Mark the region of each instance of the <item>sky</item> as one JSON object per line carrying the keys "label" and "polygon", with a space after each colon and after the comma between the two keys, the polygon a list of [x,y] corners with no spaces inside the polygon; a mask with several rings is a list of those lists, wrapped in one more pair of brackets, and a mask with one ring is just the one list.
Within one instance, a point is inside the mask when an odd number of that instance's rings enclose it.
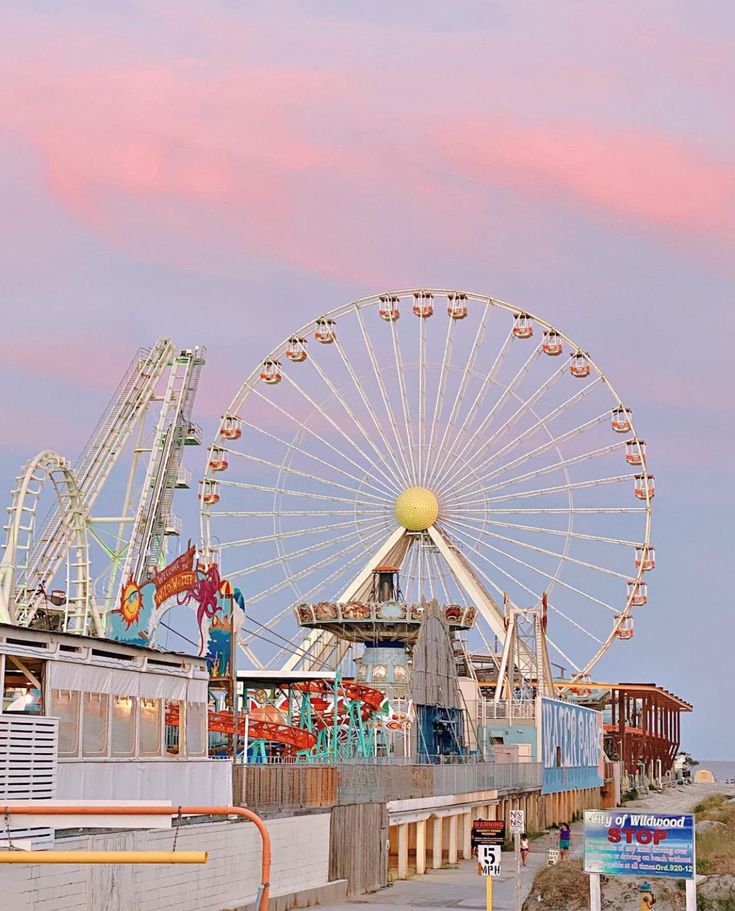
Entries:
{"label": "sky", "polygon": [[0,63],[0,296],[2,312],[0,490],[10,491],[21,463],[41,448],[78,454],[136,348],[169,334],[181,345],[204,344],[210,352],[198,399],[198,419],[211,430],[245,375],[294,327],[343,302],[392,287],[455,287],[487,293],[539,314],[585,344],[611,377],[644,429],[657,482],[653,535],[658,561],[635,638],[620,655],[619,680],[657,681],[696,705],[684,728],[684,746],[703,758],[735,759],[735,726],[723,723],[734,644],[730,571],[734,500],[732,357],[735,217],[735,14],[727,0],[622,2],[439,0],[392,2],[181,0],[27,0],[22,4],[0,0],[3,53]]}

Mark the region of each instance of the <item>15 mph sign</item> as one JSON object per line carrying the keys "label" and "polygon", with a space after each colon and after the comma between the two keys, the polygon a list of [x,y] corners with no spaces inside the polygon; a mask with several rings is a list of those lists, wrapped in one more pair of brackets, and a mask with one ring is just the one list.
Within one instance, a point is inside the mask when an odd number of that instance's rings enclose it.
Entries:
{"label": "15 mph sign", "polygon": [[501,876],[501,861],[502,847],[495,845],[478,845],[478,859],[484,876]]}

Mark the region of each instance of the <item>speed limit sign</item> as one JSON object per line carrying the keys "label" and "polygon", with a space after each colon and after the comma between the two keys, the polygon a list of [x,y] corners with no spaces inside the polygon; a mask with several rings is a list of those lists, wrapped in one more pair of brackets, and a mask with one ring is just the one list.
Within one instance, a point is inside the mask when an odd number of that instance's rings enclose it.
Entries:
{"label": "speed limit sign", "polygon": [[502,847],[497,845],[478,845],[478,859],[484,876],[501,876],[501,863]]}

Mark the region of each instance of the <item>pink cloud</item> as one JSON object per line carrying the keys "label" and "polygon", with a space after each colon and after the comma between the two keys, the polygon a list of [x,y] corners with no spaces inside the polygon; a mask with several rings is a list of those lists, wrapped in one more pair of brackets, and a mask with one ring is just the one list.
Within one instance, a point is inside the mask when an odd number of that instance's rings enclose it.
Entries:
{"label": "pink cloud", "polygon": [[[0,64],[0,128],[33,153],[52,197],[110,246],[138,260],[209,272],[246,272],[245,254],[372,287],[426,282],[427,262],[449,257],[482,264],[519,259],[531,233],[540,256],[557,257],[556,213],[542,212],[538,200],[547,197],[569,201],[595,217],[616,215],[665,233],[699,232],[713,238],[729,233],[735,223],[735,183],[730,165],[668,137],[665,128],[602,130],[587,122],[520,127],[512,112],[520,108],[538,118],[539,59],[548,37],[540,25],[531,34],[530,66],[509,54],[503,32],[444,36],[413,27],[325,21],[309,62],[290,63],[293,38],[263,20],[203,9],[191,1],[147,0],[137,5],[146,27],[126,41],[109,28],[101,34],[15,13],[13,49]],[[549,95],[561,94],[589,116],[602,95],[612,111],[627,98],[626,84],[604,67],[595,69],[589,47],[579,57],[559,52],[544,77]],[[445,70],[421,66],[415,55],[438,51],[445,40],[464,53],[462,66]],[[406,42],[413,34],[410,54],[376,69],[368,45],[374,40]],[[509,190],[503,225],[491,215],[489,199],[463,176]],[[452,121],[459,100],[469,111],[484,103],[485,123],[469,115]],[[489,48],[506,64],[489,74],[485,65]],[[296,17],[294,29],[310,25],[303,12]],[[515,214],[524,230],[507,230]],[[599,27],[593,16],[583,23],[587,30]]]}
{"label": "pink cloud", "polygon": [[72,340],[59,335],[54,339],[42,339],[36,336],[33,341],[15,341],[4,350],[0,371],[11,376],[18,376],[31,371],[36,377],[44,377],[111,394],[118,378],[122,376],[133,356],[134,349],[112,353],[97,346],[91,337],[79,336]]}
{"label": "pink cloud", "polygon": [[698,232],[720,237],[729,236],[735,226],[735,166],[661,134],[605,129],[585,123],[539,127],[522,127],[505,123],[458,123],[434,135],[435,145],[449,165],[467,177],[508,188],[523,195],[568,200],[600,215],[618,214],[646,224],[675,231]]}

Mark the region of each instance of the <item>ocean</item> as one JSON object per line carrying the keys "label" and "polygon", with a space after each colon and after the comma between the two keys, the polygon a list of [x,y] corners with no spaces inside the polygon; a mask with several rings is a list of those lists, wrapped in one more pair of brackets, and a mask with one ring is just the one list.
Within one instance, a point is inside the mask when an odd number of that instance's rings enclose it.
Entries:
{"label": "ocean", "polygon": [[693,767],[692,772],[695,773],[700,769],[709,769],[720,783],[730,779],[735,779],[735,761],[717,760],[707,760],[701,759],[698,766]]}

